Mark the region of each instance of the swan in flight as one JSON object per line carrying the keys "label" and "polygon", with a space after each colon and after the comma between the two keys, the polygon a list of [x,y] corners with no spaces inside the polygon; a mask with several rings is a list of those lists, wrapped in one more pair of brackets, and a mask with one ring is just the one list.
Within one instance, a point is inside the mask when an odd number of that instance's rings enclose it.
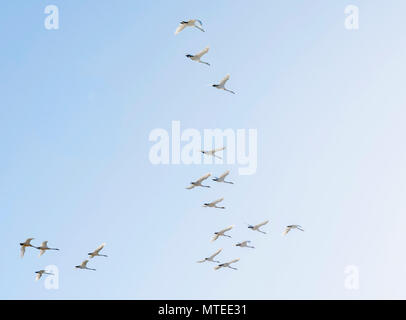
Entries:
{"label": "swan in flight", "polygon": [[217,240],[220,236],[228,237],[231,238],[231,236],[225,234],[226,232],[231,230],[234,226],[231,226],[229,227],[214,233],[215,236],[213,237],[211,241],[213,242]]}
{"label": "swan in flight", "polygon": [[221,147],[223,148],[219,148],[207,151],[203,150],[200,152],[208,156],[212,156],[218,158],[218,159],[222,159],[222,158],[216,155],[216,153],[221,151],[225,150],[225,147]]}
{"label": "swan in flight", "polygon": [[226,181],[224,180],[227,175],[229,175],[230,171],[228,169],[227,171],[220,176],[221,177],[216,177],[213,179],[212,180],[216,182],[222,183],[233,184],[233,182]]}
{"label": "swan in flight", "polygon": [[251,230],[256,231],[266,234],[267,233],[261,230],[260,231],[260,227],[264,226],[265,225],[270,221],[268,220],[265,221],[259,224],[252,226],[254,225],[249,225],[248,228],[253,229]]}
{"label": "swan in flight", "polygon": [[221,199],[218,199],[209,203],[205,203],[204,202],[203,207],[208,207],[221,209],[225,209],[225,207],[221,207],[216,205],[224,200],[224,198],[219,198]]}
{"label": "swan in flight", "polygon": [[237,243],[236,246],[243,248],[255,248],[255,247],[247,245],[252,241],[245,241],[243,242]]}
{"label": "swan in flight", "polygon": [[54,274],[46,272],[45,270],[42,270],[34,272],[37,274],[36,277],[36,281],[38,281],[42,276],[42,275],[46,274],[44,275],[54,275]]}
{"label": "swan in flight", "polygon": [[106,244],[104,243],[100,245],[97,249],[90,253],[87,254],[91,257],[89,258],[93,258],[97,256],[107,257],[109,256],[100,254],[100,252],[104,247]]}
{"label": "swan in flight", "polygon": [[187,27],[194,27],[198,29],[203,32],[205,32],[206,31],[202,28],[203,22],[197,19],[192,19],[188,21],[181,21],[175,32],[175,35],[179,34],[182,31]]}
{"label": "swan in flight", "polygon": [[188,54],[185,56],[193,61],[195,61],[209,66],[211,65],[207,62],[201,61],[202,56],[206,54],[209,50],[209,47],[206,47],[205,49],[195,55]]}
{"label": "swan in flight", "polygon": [[300,225],[291,225],[287,226],[283,234],[286,235],[293,229],[297,229],[301,231],[305,231],[304,230]]}
{"label": "swan in flight", "polygon": [[36,249],[39,249],[40,251],[39,256],[41,256],[48,250],[55,250],[59,251],[59,249],[55,248],[49,248],[47,244],[48,244],[48,241],[44,241],[41,245],[41,246]]}
{"label": "swan in flight", "polygon": [[197,261],[197,263],[203,263],[209,261],[209,262],[220,263],[220,261],[213,260],[222,250],[223,249],[219,249],[219,250],[209,257],[202,259],[204,260]]}
{"label": "swan in flight", "polygon": [[239,269],[230,266],[230,265],[239,261],[241,259],[237,259],[233,260],[229,262],[220,264],[213,269],[218,270],[221,268],[230,268],[234,270],[238,270]]}
{"label": "swan in flight", "polygon": [[27,247],[32,247],[38,249],[38,248],[32,245],[31,242],[31,241],[35,239],[33,238],[28,238],[25,242],[21,243],[20,242],[21,249],[20,254],[22,259],[24,257],[25,251]]}
{"label": "swan in flight", "polygon": [[87,262],[88,264],[89,260],[87,260],[83,261],[80,265],[75,266],[75,268],[89,270],[96,271],[96,269],[88,268],[87,266]]}
{"label": "swan in flight", "polygon": [[225,87],[226,82],[230,79],[230,75],[228,73],[221,81],[219,84],[213,84],[212,87],[216,87],[215,88],[223,90],[229,92],[233,94],[235,94],[235,92],[227,89]]}
{"label": "swan in flight", "polygon": [[189,187],[185,188],[189,190],[197,187],[201,187],[210,188],[210,186],[202,185],[201,183],[212,175],[210,173],[209,174],[208,172],[207,174],[203,176],[197,180],[193,182],[191,182],[191,185]]}

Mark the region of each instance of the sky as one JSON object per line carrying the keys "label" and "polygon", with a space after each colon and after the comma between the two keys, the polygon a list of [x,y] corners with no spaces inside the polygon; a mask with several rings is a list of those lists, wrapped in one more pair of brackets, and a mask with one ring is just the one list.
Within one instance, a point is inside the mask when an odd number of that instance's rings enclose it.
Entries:
{"label": "sky", "polygon": [[[185,1],[19,0],[1,2],[0,108],[0,299],[406,299],[406,260],[404,256],[406,196],[405,102],[406,47],[404,39],[406,2],[399,0],[377,0],[237,1],[225,0],[205,3]],[[151,131],[159,127],[170,131],[172,121],[180,121],[182,129],[256,129],[258,133],[258,165],[255,175],[238,175],[239,165],[153,165],[149,158]],[[209,183],[213,188],[185,190],[189,182],[208,172],[217,175],[228,169],[234,185]],[[50,265],[58,266],[59,289],[46,290],[43,280],[36,282],[34,272]],[[29,249],[21,260],[18,244],[31,236],[36,246],[45,240],[61,250],[38,257],[38,251]],[[213,271],[214,263],[196,264],[222,247],[221,262],[238,258],[237,271],[229,269]],[[359,30],[346,30],[344,8],[350,4],[359,6]],[[103,241],[108,258],[97,257],[88,263],[96,272],[74,269]],[[59,7],[59,30],[47,30],[44,26],[46,5]],[[174,31],[181,20],[201,19],[206,32],[188,28],[175,37]],[[187,60],[185,55],[198,52],[208,45],[211,49],[205,57],[211,67]],[[231,73],[227,86],[238,94],[234,95],[208,87]],[[212,233],[233,224],[229,238],[210,243]],[[225,210],[202,208],[202,203],[224,196]],[[355,266],[359,285],[348,289],[346,267]],[[269,219],[265,235],[248,230],[246,223],[255,224]],[[283,237],[284,226],[299,223],[306,232],[294,231]],[[256,249],[239,249],[233,244],[250,239]]]}

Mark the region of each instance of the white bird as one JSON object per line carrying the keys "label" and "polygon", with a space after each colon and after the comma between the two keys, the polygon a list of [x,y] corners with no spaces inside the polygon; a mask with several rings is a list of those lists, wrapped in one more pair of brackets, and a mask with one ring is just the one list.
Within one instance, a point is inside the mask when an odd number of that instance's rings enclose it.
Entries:
{"label": "white bird", "polygon": [[293,229],[297,229],[301,231],[305,231],[304,230],[300,225],[289,225],[289,227],[288,225],[283,233],[285,235],[286,235]]}
{"label": "white bird", "polygon": [[218,158],[218,159],[222,159],[222,158],[216,155],[216,153],[221,151],[225,150],[225,147],[221,147],[223,148],[219,148],[207,151],[203,150],[200,152],[208,156],[212,156]]}
{"label": "white bird", "polygon": [[223,183],[233,184],[233,182],[226,181],[224,180],[227,175],[229,175],[230,171],[228,169],[227,171],[220,176],[221,177],[216,177],[213,179],[212,180],[216,182]]}
{"label": "white bird", "polygon": [[59,249],[55,248],[49,248],[47,244],[48,244],[48,241],[43,241],[45,242],[42,242],[41,246],[36,249],[39,249],[40,251],[39,256],[41,256],[48,250],[54,250],[59,251]]}
{"label": "white bird", "polygon": [[214,233],[215,236],[213,237],[211,241],[213,242],[217,240],[220,236],[228,237],[231,238],[231,236],[225,234],[226,232],[231,230],[234,226],[231,226],[229,227]]}
{"label": "white bird", "polygon": [[185,188],[189,190],[197,187],[203,187],[210,188],[210,186],[202,185],[201,183],[212,175],[210,173],[209,174],[208,172],[207,174],[203,176],[197,180],[193,182],[191,182],[191,185],[189,187]]}
{"label": "white bird", "polygon": [[76,266],[75,267],[75,268],[89,270],[96,271],[96,269],[88,268],[87,266],[87,262],[88,264],[89,260],[87,260],[83,261],[80,265]]}
{"label": "white bird", "polygon": [[108,257],[109,256],[100,254],[100,252],[104,247],[106,244],[104,243],[100,245],[97,249],[90,253],[87,254],[91,257],[89,258],[94,258],[96,256]]}
{"label": "white bird", "polygon": [[208,207],[221,209],[225,209],[225,207],[221,207],[216,205],[225,199],[223,198],[219,198],[221,199],[218,199],[209,203],[205,203],[204,202],[203,207]]}
{"label": "white bird", "polygon": [[221,268],[230,268],[234,270],[237,270],[237,268],[234,268],[230,266],[230,265],[239,261],[241,259],[236,259],[229,262],[220,264],[213,269],[217,270]]}
{"label": "white bird", "polygon": [[42,276],[42,275],[46,274],[44,275],[54,275],[54,274],[46,272],[45,270],[42,270],[34,272],[37,274],[36,277],[36,281],[38,281]]}
{"label": "white bird", "polygon": [[266,221],[265,221],[259,224],[252,226],[254,225],[249,225],[248,228],[252,229],[253,231],[257,231],[265,234],[267,233],[262,231],[261,232],[260,227],[265,225],[270,221],[268,220]]}
{"label": "white bird", "polygon": [[206,54],[209,50],[211,48],[207,47],[205,49],[195,55],[188,54],[185,56],[193,61],[195,61],[209,66],[211,65],[207,62],[201,61],[202,56]]}
{"label": "white bird", "polygon": [[243,248],[256,248],[252,246],[250,246],[247,244],[251,242],[252,241],[242,241],[244,242],[237,243],[236,246]]}
{"label": "white bird", "polygon": [[217,261],[213,259],[223,250],[221,249],[218,250],[218,251],[209,257],[202,259],[204,260],[197,261],[197,263],[203,263],[209,261],[209,262],[220,263],[220,261]]}
{"label": "white bird", "polygon": [[219,84],[213,84],[212,87],[216,87],[215,88],[223,90],[229,92],[233,94],[235,94],[235,92],[227,89],[225,87],[226,82],[230,79],[230,75],[228,73],[221,81]]}
{"label": "white bird", "polygon": [[197,19],[192,19],[188,21],[181,21],[175,32],[175,36],[187,27],[194,27],[198,29],[203,32],[205,32],[206,31],[202,28],[203,22]]}
{"label": "white bird", "polygon": [[31,242],[31,241],[35,239],[33,238],[29,238],[25,241],[26,242],[20,243],[21,248],[20,252],[21,258],[24,257],[25,251],[27,247],[32,247],[38,249],[38,248],[32,245]]}

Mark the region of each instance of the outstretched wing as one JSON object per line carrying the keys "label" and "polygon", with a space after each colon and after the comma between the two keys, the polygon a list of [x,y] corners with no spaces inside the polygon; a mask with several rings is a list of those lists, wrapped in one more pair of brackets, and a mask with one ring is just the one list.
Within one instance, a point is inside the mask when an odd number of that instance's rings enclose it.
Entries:
{"label": "outstretched wing", "polygon": [[206,48],[197,54],[196,53],[195,57],[199,58],[199,59],[209,51],[209,47],[206,47]]}
{"label": "outstretched wing", "polygon": [[86,267],[88,262],[90,261],[88,260],[86,260],[82,262],[81,267],[84,268]]}
{"label": "outstretched wing", "polygon": [[203,176],[196,181],[197,183],[201,183],[202,182],[211,176],[210,172],[209,174],[208,172],[207,174]]}
{"label": "outstretched wing", "polygon": [[21,246],[20,254],[21,258],[23,258],[25,253],[25,246]]}
{"label": "outstretched wing", "polygon": [[202,263],[206,261],[207,260],[199,260],[201,261],[197,261],[197,263]]}
{"label": "outstretched wing", "polygon": [[240,259],[239,258],[234,260],[233,260],[227,263],[230,264],[235,263],[239,261]]}
{"label": "outstretched wing", "polygon": [[221,266],[219,265],[217,266],[216,267],[215,265],[214,270],[217,270],[221,268]]}
{"label": "outstretched wing", "polygon": [[48,243],[48,241],[44,241],[43,243],[42,241],[41,247],[42,247],[46,248]]}
{"label": "outstretched wing", "polygon": [[93,252],[97,254],[104,248],[105,244],[105,243],[102,244]]}
{"label": "outstretched wing", "polygon": [[41,249],[39,255],[40,256],[42,256],[46,251],[47,250]]}
{"label": "outstretched wing", "polygon": [[212,242],[216,241],[219,237],[219,234],[215,234],[212,239],[211,242]]}
{"label": "outstretched wing", "polygon": [[284,230],[283,235],[286,235],[290,232],[291,228],[290,227],[286,227],[285,232]]}
{"label": "outstretched wing", "polygon": [[212,259],[218,255],[222,250],[223,249],[219,249],[219,250],[208,258]]}
{"label": "outstretched wing", "polygon": [[258,229],[259,228],[264,225],[265,225],[270,221],[268,220],[265,221],[259,224],[254,226],[254,228]]}
{"label": "outstretched wing", "polygon": [[225,199],[223,198],[221,198],[216,200],[210,203],[213,205],[215,205],[219,203]]}
{"label": "outstretched wing", "polygon": [[220,176],[219,179],[223,179],[231,172],[228,170]]}
{"label": "outstretched wing", "polygon": [[180,24],[177,28],[175,32],[175,36],[176,35],[186,28],[187,25],[185,24]]}
{"label": "outstretched wing", "polygon": [[221,86],[225,85],[225,83],[229,80],[230,76],[228,73],[221,81],[219,85]]}
{"label": "outstretched wing", "polygon": [[219,232],[220,233],[224,233],[231,230],[233,227],[234,226],[230,226],[230,227],[224,229]]}
{"label": "outstretched wing", "polygon": [[218,148],[211,151],[215,153],[216,152],[222,151],[226,149],[226,147],[221,147],[223,148]]}
{"label": "outstretched wing", "polygon": [[196,187],[193,185],[188,186],[190,187],[186,187],[186,189],[190,190]]}
{"label": "outstretched wing", "polygon": [[39,272],[36,276],[36,281],[38,281],[42,276],[41,272],[40,274]]}

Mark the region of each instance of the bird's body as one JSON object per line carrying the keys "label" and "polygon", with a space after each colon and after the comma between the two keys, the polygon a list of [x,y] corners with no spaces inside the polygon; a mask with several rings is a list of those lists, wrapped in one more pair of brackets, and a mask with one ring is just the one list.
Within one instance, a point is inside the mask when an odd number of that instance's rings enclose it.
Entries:
{"label": "bird's body", "polygon": [[212,149],[214,150],[207,150],[209,151],[202,150],[201,153],[205,154],[203,155],[211,156],[215,157],[219,159],[223,159],[222,158],[216,155],[216,153],[221,151],[225,150],[225,147],[221,147],[223,148]]}
{"label": "bird's body", "polygon": [[229,176],[230,171],[228,170],[219,177],[215,177],[214,179],[211,179],[216,182],[222,183],[233,184],[233,182],[225,181],[225,178],[228,174]]}
{"label": "bird's body", "polygon": [[219,249],[219,250],[209,257],[202,259],[204,260],[197,261],[197,263],[212,262],[217,263],[221,263],[218,261],[214,260],[214,259],[222,250],[223,249]]}
{"label": "bird's body", "polygon": [[300,225],[291,225],[287,226],[283,234],[286,235],[293,229],[297,229],[301,231],[305,231],[304,230]]}
{"label": "bird's body", "polygon": [[40,251],[39,256],[42,256],[46,251],[50,250],[54,250],[58,251],[60,249],[54,248],[49,248],[47,244],[48,244],[48,241],[44,241],[41,245],[41,246],[36,249],[39,249]]}
{"label": "bird's body", "polygon": [[37,274],[36,277],[36,281],[38,281],[42,276],[42,275],[46,274],[44,275],[54,275],[54,274],[46,272],[45,270],[42,270],[34,272]]}
{"label": "bird's body", "polygon": [[97,256],[107,257],[107,255],[104,255],[100,254],[100,252],[104,247],[106,244],[104,243],[102,244],[94,251],[90,253],[87,254],[89,255],[91,259]]}
{"label": "bird's body", "polygon": [[237,270],[237,268],[234,268],[230,266],[230,265],[239,261],[241,259],[237,259],[233,260],[229,262],[220,264],[213,269],[218,270],[221,268],[229,268],[235,270]]}
{"label": "bird's body", "polygon": [[237,243],[236,246],[243,248],[255,248],[255,247],[247,245],[252,241],[242,241],[244,242]]}
{"label": "bird's body", "polygon": [[203,207],[207,207],[221,209],[225,209],[225,207],[221,207],[216,205],[225,199],[223,198],[219,198],[221,199],[218,199],[209,203],[205,203],[204,202]]}
{"label": "bird's body", "polygon": [[210,186],[202,185],[202,182],[211,176],[210,172],[197,180],[193,182],[191,182],[191,185],[189,187],[185,188],[189,190],[197,187],[201,187],[210,188]]}
{"label": "bird's body", "polygon": [[231,238],[231,236],[225,234],[226,232],[231,230],[234,226],[231,226],[229,227],[214,233],[214,236],[211,241],[213,242],[217,240],[219,237],[224,236],[222,237],[227,237]]}
{"label": "bird's body", "polygon": [[219,84],[213,84],[212,87],[229,92],[233,94],[235,94],[235,92],[227,89],[225,87],[226,82],[230,79],[230,75],[228,73],[221,81]]}
{"label": "bird's body", "polygon": [[31,241],[35,239],[33,238],[29,238],[25,241],[26,242],[20,243],[21,248],[20,250],[20,254],[21,258],[23,258],[25,253],[26,248],[28,247],[32,247],[38,249],[38,248],[32,245],[31,242]]}
{"label": "bird's body", "polygon": [[74,267],[80,269],[89,270],[96,271],[96,269],[88,268],[87,266],[87,262],[88,264],[89,260],[87,260],[83,261],[80,265],[78,265]]}
{"label": "bird's body", "polygon": [[270,221],[268,220],[266,221],[265,221],[259,224],[252,226],[254,225],[249,225],[248,228],[253,230],[254,231],[258,231],[258,232],[266,234],[267,233],[261,230],[260,231],[260,227],[264,226],[265,225]]}
{"label": "bird's body", "polygon": [[175,32],[175,35],[179,34],[182,31],[186,28],[189,27],[194,27],[198,29],[203,32],[205,32],[205,31],[202,27],[203,23],[200,20],[196,19],[190,19],[192,20],[185,21],[181,21]]}
{"label": "bird's body", "polygon": [[210,65],[210,64],[201,60],[202,56],[206,54],[209,50],[209,47],[206,47],[205,49],[198,53],[194,55],[191,55],[189,54],[185,56],[193,61],[208,65],[209,67]]}

